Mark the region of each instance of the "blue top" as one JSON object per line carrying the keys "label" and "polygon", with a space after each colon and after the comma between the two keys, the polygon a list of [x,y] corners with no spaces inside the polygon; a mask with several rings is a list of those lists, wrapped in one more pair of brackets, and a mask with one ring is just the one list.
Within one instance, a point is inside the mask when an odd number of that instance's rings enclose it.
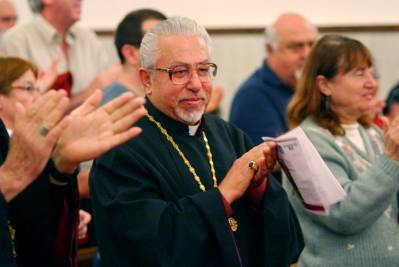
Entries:
{"label": "blue top", "polygon": [[107,87],[106,87],[103,93],[103,98],[101,102],[101,105],[103,105],[107,103],[113,99],[126,92],[129,92],[130,90],[128,88],[121,84],[117,82],[114,82]]}
{"label": "blue top", "polygon": [[286,109],[288,102],[293,94],[293,89],[283,83],[264,61],[261,67],[254,72],[242,85],[237,92],[232,103],[229,121],[241,129],[250,136],[254,143],[258,144],[262,142],[261,137],[266,136],[275,137],[283,133],[288,130],[286,119]]}

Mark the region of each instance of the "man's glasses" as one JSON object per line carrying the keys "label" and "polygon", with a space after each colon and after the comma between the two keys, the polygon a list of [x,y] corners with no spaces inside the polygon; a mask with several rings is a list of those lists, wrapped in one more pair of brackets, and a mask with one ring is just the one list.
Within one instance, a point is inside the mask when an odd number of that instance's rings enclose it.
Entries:
{"label": "man's glasses", "polygon": [[26,91],[29,93],[33,94],[35,92],[40,92],[40,88],[39,87],[32,84],[29,84],[25,85],[20,85],[12,86],[9,88],[14,89],[18,89]]}
{"label": "man's glasses", "polygon": [[[176,65],[178,66],[173,66],[165,68],[153,68],[153,70],[167,72],[172,83],[179,85],[185,84],[191,80],[193,73],[193,68],[189,65]],[[201,63],[196,65],[195,69],[199,79],[203,83],[207,83],[211,81],[215,77],[217,73],[217,65],[214,63]]]}

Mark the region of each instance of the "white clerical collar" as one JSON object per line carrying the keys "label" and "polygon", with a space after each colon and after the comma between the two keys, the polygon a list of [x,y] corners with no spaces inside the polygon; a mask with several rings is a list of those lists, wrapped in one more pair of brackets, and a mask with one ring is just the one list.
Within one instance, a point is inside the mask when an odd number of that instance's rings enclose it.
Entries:
{"label": "white clerical collar", "polygon": [[189,134],[190,136],[194,136],[196,133],[201,123],[197,123],[196,125],[188,125]]}

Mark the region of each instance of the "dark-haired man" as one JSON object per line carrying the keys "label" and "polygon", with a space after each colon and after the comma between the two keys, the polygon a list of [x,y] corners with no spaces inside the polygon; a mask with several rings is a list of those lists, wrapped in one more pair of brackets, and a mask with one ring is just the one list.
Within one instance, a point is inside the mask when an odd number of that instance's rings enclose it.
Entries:
{"label": "dark-haired man", "polygon": [[128,91],[132,91],[137,95],[144,96],[144,93],[139,76],[140,61],[139,50],[141,41],[145,33],[153,26],[157,24],[162,20],[166,19],[166,16],[158,11],[150,9],[140,9],[128,13],[119,24],[116,30],[114,43],[116,47],[119,58],[123,66],[122,71],[117,80],[105,89],[103,100],[103,104],[124,92]]}

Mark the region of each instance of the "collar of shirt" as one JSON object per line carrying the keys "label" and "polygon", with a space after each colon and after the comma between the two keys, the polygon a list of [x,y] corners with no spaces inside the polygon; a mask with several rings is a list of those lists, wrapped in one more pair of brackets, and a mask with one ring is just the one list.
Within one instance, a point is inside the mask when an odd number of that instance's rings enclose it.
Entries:
{"label": "collar of shirt", "polygon": [[283,83],[281,80],[273,70],[271,70],[267,63],[267,60],[263,60],[262,65],[260,69],[260,74],[263,81],[267,84],[268,84],[268,88],[270,88],[274,89],[279,93],[284,93],[289,95],[293,95],[294,92],[292,88]]}

